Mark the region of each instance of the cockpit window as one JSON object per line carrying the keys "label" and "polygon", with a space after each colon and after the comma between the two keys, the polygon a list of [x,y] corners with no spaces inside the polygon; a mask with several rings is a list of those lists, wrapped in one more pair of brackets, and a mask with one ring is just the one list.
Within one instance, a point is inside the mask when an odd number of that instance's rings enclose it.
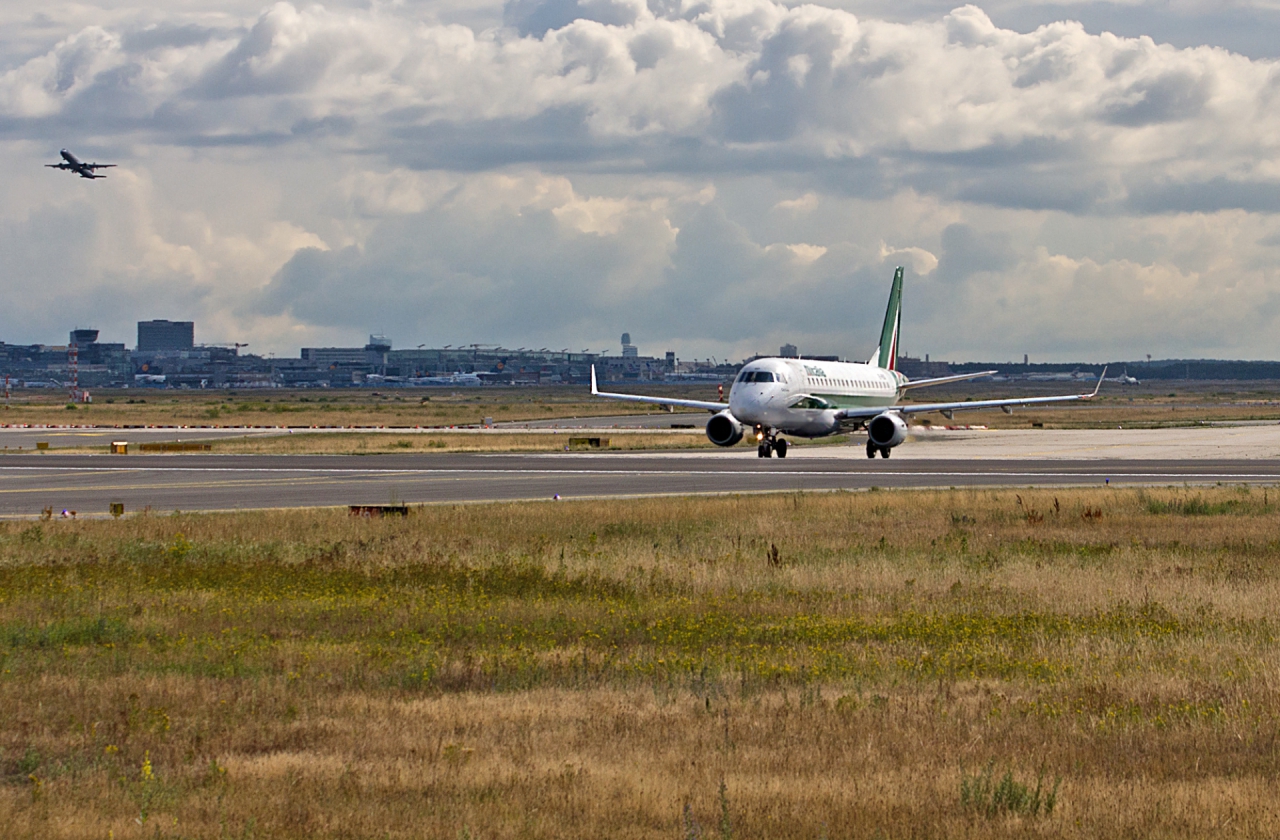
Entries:
{"label": "cockpit window", "polygon": [[773,373],[768,371],[743,371],[738,378],[738,382],[757,383],[774,382],[775,378]]}
{"label": "cockpit window", "polygon": [[794,400],[790,404],[790,408],[807,409],[828,409],[833,407],[830,403],[820,398],[812,396],[803,396]]}

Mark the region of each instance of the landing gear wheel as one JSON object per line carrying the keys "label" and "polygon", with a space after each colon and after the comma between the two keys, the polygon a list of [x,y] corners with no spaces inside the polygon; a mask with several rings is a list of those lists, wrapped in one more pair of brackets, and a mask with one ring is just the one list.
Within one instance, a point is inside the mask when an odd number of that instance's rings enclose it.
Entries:
{"label": "landing gear wheel", "polygon": [[866,450],[867,452],[867,457],[870,459],[874,459],[876,456],[878,447],[877,447],[872,443],[868,441]]}
{"label": "landing gear wheel", "polygon": [[768,442],[759,444],[758,449],[758,457],[763,458],[768,458],[772,456],[772,449]]}
{"label": "landing gear wheel", "polygon": [[880,454],[882,458],[887,459],[890,457],[890,447],[880,447]]}
{"label": "landing gear wheel", "polygon": [[774,448],[779,458],[784,458],[787,456],[788,446],[788,441],[779,438],[774,444]]}

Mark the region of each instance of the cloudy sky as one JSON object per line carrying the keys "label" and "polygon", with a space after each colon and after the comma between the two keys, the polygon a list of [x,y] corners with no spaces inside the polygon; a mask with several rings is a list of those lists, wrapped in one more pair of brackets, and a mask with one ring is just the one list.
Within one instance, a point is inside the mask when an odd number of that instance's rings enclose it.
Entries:
{"label": "cloudy sky", "polygon": [[[295,356],[300,346],[360,344],[381,331],[398,347],[474,343],[618,351],[618,334],[629,330],[643,353],[736,359],[792,341],[807,353],[871,354],[894,265],[907,266],[903,349],[949,359],[1093,360],[1156,357],[1280,358],[1280,0],[992,1],[980,7],[933,0],[832,0],[824,6],[753,0],[339,0],[321,5],[253,0],[11,0],[0,6],[0,341],[63,343],[71,326],[99,326],[103,339],[134,344],[137,319],[195,319],[198,342],[249,341],[251,351]],[[94,182],[44,168],[62,147],[120,167]]]}

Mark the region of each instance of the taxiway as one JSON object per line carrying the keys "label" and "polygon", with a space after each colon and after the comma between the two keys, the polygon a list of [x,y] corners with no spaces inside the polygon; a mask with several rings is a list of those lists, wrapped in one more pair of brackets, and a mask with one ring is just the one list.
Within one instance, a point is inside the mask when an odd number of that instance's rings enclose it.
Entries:
{"label": "taxiway", "polygon": [[1135,484],[1280,483],[1280,460],[1005,459],[999,460],[939,458],[869,459],[828,455],[812,450],[803,457],[765,460],[741,449],[711,453],[418,454],[359,456],[183,455],[12,455],[0,459],[0,517],[37,517],[44,509],[75,511],[80,515],[105,515],[113,501],[123,503],[127,512],[149,509],[155,512],[409,503],[438,503],[507,500],[753,492],[859,490],[870,488],[1109,485]]}

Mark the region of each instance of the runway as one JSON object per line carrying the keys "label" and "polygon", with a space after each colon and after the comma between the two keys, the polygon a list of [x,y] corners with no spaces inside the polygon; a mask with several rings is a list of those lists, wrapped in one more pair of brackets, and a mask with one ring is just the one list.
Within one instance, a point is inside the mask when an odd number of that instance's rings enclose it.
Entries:
{"label": "runway", "polygon": [[1280,460],[1073,460],[875,459],[824,456],[816,451],[799,458],[761,460],[751,451],[732,450],[720,453],[411,454],[368,456],[142,455],[11,455],[0,459],[0,516],[11,518],[35,517],[45,508],[75,510],[80,515],[104,515],[112,502],[123,502],[127,512],[148,508],[156,512],[322,506],[358,504],[474,502],[478,501],[718,493],[924,487],[1118,485],[1133,484],[1280,483]]}

